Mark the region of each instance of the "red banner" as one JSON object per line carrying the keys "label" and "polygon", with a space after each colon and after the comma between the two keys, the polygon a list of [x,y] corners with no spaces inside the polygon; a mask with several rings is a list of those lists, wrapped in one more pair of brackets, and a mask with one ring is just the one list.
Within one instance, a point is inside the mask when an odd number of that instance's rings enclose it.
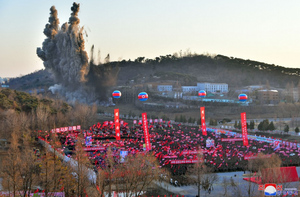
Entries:
{"label": "red banner", "polygon": [[87,147],[82,149],[85,151],[95,151],[106,150],[106,147]]}
{"label": "red banner", "polygon": [[144,133],[144,135],[146,147],[147,152],[149,150],[151,150],[150,140],[149,135],[148,128],[147,117],[147,113],[142,113],[142,118]]}
{"label": "red banner", "polygon": [[178,156],[176,155],[164,155],[163,158],[165,159],[169,159],[178,158]]}
{"label": "red banner", "polygon": [[200,107],[201,122],[202,134],[206,136],[207,134],[206,128],[205,117],[205,107]]}
{"label": "red banner", "polygon": [[184,160],[171,160],[170,163],[173,164],[185,164],[198,163],[199,161],[202,162],[204,161],[201,159],[200,160],[196,159],[186,159]]}
{"label": "red banner", "polygon": [[[244,159],[247,160],[256,159],[257,157],[257,155],[253,155],[251,156],[244,156]],[[270,158],[273,156],[270,154],[266,155],[263,155],[262,158]]]}
{"label": "red banner", "polygon": [[248,139],[247,126],[246,117],[246,113],[244,112],[242,113],[241,114],[241,122],[242,132],[243,144],[244,146],[248,146]]}
{"label": "red banner", "polygon": [[181,154],[184,155],[189,155],[198,154],[198,151],[182,151]]}
{"label": "red banner", "polygon": [[222,138],[221,140],[222,142],[229,141],[243,141],[243,138]]}
{"label": "red banner", "polygon": [[115,128],[116,136],[116,140],[120,140],[120,128],[119,113],[119,109],[114,109],[114,116]]}

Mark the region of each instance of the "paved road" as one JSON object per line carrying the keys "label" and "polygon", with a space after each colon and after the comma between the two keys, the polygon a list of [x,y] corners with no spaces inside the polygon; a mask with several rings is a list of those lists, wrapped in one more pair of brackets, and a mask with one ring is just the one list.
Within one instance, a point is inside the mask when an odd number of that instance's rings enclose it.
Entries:
{"label": "paved road", "polygon": [[[217,173],[219,178],[218,182],[212,187],[214,188],[210,194],[209,193],[202,190],[201,191],[201,196],[214,197],[225,197],[224,190],[223,182],[224,178],[228,179],[228,181],[231,177],[234,181],[239,187],[241,194],[241,196],[248,196],[248,189],[250,188],[251,193],[254,195],[258,195],[259,193],[258,189],[258,185],[247,181],[243,180],[243,176],[244,172],[243,171],[240,171],[236,172]],[[193,185],[189,186],[186,186],[176,187],[167,183],[162,183],[164,184],[157,183],[159,184],[165,189],[172,192],[182,196],[183,195],[186,197],[195,197],[197,194],[197,187]],[[299,188],[300,185],[299,182],[290,182],[292,183],[288,183],[282,184],[284,188]],[[228,186],[228,189],[227,196],[237,196],[238,191],[237,191],[230,186]],[[300,167],[297,167],[298,177],[300,172]]]}

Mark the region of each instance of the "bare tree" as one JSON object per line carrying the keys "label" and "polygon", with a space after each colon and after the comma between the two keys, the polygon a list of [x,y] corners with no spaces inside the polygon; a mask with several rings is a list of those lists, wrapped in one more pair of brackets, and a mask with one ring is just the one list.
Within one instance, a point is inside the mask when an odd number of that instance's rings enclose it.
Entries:
{"label": "bare tree", "polygon": [[89,176],[88,178],[89,170],[90,166],[91,168],[91,164],[87,156],[85,151],[83,149],[83,145],[84,141],[83,139],[79,137],[75,148],[76,149],[75,154],[75,158],[77,163],[74,170],[76,179],[76,192],[78,197],[80,196],[81,197],[85,196],[86,190],[90,185]]}
{"label": "bare tree", "polygon": [[19,115],[19,122],[20,126],[24,132],[29,132],[30,130],[30,118],[25,112],[21,112]]}
{"label": "bare tree", "polygon": [[224,196],[227,197],[228,197],[229,193],[228,195],[228,191],[230,184],[229,180],[225,177],[223,177],[223,179],[221,183],[222,188],[223,186],[224,192]]}
{"label": "bare tree", "polygon": [[4,122],[6,134],[6,138],[9,138],[11,133],[15,132],[16,134],[17,135],[22,136],[20,135],[21,127],[18,113],[12,110],[7,110],[5,113],[5,120]]}
{"label": "bare tree", "polygon": [[242,191],[240,186],[234,181],[232,177],[231,177],[229,181],[230,182],[230,186],[232,189],[232,195],[237,197],[241,197],[242,195]]}
{"label": "bare tree", "polygon": [[[203,155],[201,150],[200,149],[197,155],[198,162],[194,164],[187,171],[187,172],[190,176],[192,182],[197,185],[198,196],[200,196],[201,192],[201,188],[202,188],[204,184],[208,184],[209,183],[205,183],[205,174],[209,172],[210,170],[205,164],[203,159]],[[206,185],[205,187],[207,187]]]}
{"label": "bare tree", "polygon": [[86,128],[90,125],[95,122],[95,119],[97,111],[97,107],[96,105],[90,106],[82,104],[76,103],[74,107],[73,114],[73,121],[72,119],[73,124],[79,124],[83,127],[81,128]]}
{"label": "bare tree", "polygon": [[43,131],[47,130],[47,127],[46,127],[49,115],[48,109],[44,106],[41,104],[40,103],[37,107],[36,112],[36,125],[39,130],[43,130]]}
{"label": "bare tree", "polygon": [[149,153],[144,153],[146,154],[140,153],[142,154],[128,155],[126,158],[124,162],[121,166],[122,182],[122,189],[126,194],[126,196],[140,196],[145,189],[152,184],[153,184],[154,181],[158,181],[160,176],[163,172],[162,171],[159,167],[158,163],[155,157]]}
{"label": "bare tree", "polygon": [[281,160],[278,155],[273,154],[271,157],[272,158],[266,158],[264,154],[263,153],[259,153],[255,159],[253,159],[249,160],[248,165],[248,169],[252,171],[260,173],[262,169],[269,168],[273,168],[280,167],[281,165]]}
{"label": "bare tree", "polygon": [[72,169],[70,165],[66,164],[64,164],[61,169],[61,174],[60,185],[62,186],[60,190],[65,192],[65,196],[73,196],[75,195],[76,181],[75,177],[72,174]]}
{"label": "bare tree", "polygon": [[[264,154],[263,153],[259,153],[257,157],[254,159],[249,160],[248,165],[248,169],[253,172],[256,172],[256,177],[261,178],[262,183],[266,183],[271,181],[273,183],[278,183],[279,180],[283,180],[284,178],[285,177],[281,177],[280,168],[282,162],[278,155],[273,154],[270,158],[266,158]],[[254,195],[255,191],[254,189],[256,185],[249,181],[248,184],[247,192],[249,197]],[[268,171],[267,172],[267,173],[264,172]]]}
{"label": "bare tree", "polygon": [[103,197],[104,195],[105,188],[106,184],[106,180],[107,176],[105,175],[107,175],[105,171],[100,168],[98,168],[97,171],[97,177],[95,185],[96,189],[97,192],[96,192],[94,196]]}
{"label": "bare tree", "polygon": [[39,179],[40,180],[40,184],[43,188],[45,192],[45,196],[48,196],[48,194],[51,190],[52,189],[54,172],[53,169],[54,164],[53,157],[51,154],[51,151],[50,153],[47,146],[45,149],[45,151],[42,156],[42,160],[40,165],[41,167]]}
{"label": "bare tree", "polygon": [[17,192],[20,188],[21,184],[21,175],[19,169],[21,161],[21,154],[19,146],[20,146],[19,141],[19,137],[16,132],[13,132],[11,136],[11,144],[10,144],[7,157],[3,160],[2,161],[2,165],[1,174],[3,178],[3,187],[9,191],[12,191],[13,196],[16,196]]}
{"label": "bare tree", "polygon": [[36,185],[38,181],[39,167],[37,158],[32,148],[32,142],[30,137],[32,137],[29,135],[23,135],[23,143],[20,158],[20,162],[18,170],[21,176],[20,179],[22,183],[21,188],[24,197],[29,195],[33,185]]}
{"label": "bare tree", "polygon": [[60,146],[59,142],[55,133],[51,133],[50,138],[45,140],[49,140],[49,144],[45,142],[45,150],[42,155],[41,159],[40,168],[40,172],[39,176],[40,180],[40,185],[44,188],[45,192],[45,194],[47,197],[49,192],[57,191],[61,190],[64,186],[63,185],[63,180],[65,176],[66,178],[66,171],[67,171],[66,167],[62,162],[62,158],[59,158],[59,155],[56,149]]}
{"label": "bare tree", "polygon": [[213,191],[213,186],[218,180],[218,175],[215,173],[213,173],[213,169],[209,168],[207,168],[207,170],[205,174],[203,175],[202,186],[203,190],[209,193],[209,195],[212,189]]}

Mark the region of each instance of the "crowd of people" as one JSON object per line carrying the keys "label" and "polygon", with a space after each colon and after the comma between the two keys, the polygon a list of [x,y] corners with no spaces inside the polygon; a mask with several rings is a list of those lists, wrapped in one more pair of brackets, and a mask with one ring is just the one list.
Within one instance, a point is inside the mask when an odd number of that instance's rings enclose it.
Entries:
{"label": "crowd of people", "polygon": [[[281,159],[284,166],[299,165],[300,161],[298,160],[300,153],[300,149],[293,146],[285,146],[281,144],[278,148],[272,143],[265,142],[249,139],[249,146],[244,146],[242,141],[227,140],[235,137],[208,131],[206,135],[202,135],[202,131],[197,127],[193,127],[183,126],[179,124],[164,124],[162,123],[148,124],[150,140],[152,148],[151,152],[156,156],[161,166],[169,169],[172,174],[185,174],[188,166],[198,161],[200,156],[207,166],[212,168],[215,172],[245,170],[247,166],[248,160],[256,157],[258,153],[262,153],[269,157],[272,154],[278,154]],[[129,154],[134,154],[146,152],[145,145],[144,132],[141,124],[135,124],[130,127],[126,122],[122,121],[120,127],[121,140],[115,140],[116,135],[112,121],[104,121],[106,122],[96,124],[92,126],[87,130],[78,130],[70,132],[64,132],[56,133],[59,139],[65,154],[71,156],[74,152],[78,135],[83,135],[85,140],[85,148],[92,163],[96,169],[106,167],[105,160],[107,153],[107,148],[110,147],[116,162],[120,162],[122,159],[120,155],[121,150]]]}

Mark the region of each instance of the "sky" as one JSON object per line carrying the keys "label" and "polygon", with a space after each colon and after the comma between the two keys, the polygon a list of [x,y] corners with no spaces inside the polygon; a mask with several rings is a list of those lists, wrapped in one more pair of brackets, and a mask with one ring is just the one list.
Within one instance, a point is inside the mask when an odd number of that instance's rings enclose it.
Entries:
{"label": "sky", "polygon": [[[181,51],[188,51],[199,54],[219,54],[237,58],[248,59],[291,68],[300,68],[300,0],[283,1],[277,0],[253,0],[249,1],[233,0],[217,0],[211,1],[205,0],[87,0],[85,1],[77,1],[80,5],[79,17],[81,26],[85,28],[86,51],[90,54],[91,45],[95,45],[95,52],[100,51],[100,58],[101,62],[109,53],[111,61],[134,59],[140,57],[153,58]],[[70,9],[74,1],[64,0],[10,0],[0,0],[0,77],[18,77],[44,68],[43,63],[36,55],[36,48],[41,47],[45,37],[43,30],[48,21],[51,6],[54,5],[58,11],[58,17],[61,25],[67,22],[71,13]]]}

